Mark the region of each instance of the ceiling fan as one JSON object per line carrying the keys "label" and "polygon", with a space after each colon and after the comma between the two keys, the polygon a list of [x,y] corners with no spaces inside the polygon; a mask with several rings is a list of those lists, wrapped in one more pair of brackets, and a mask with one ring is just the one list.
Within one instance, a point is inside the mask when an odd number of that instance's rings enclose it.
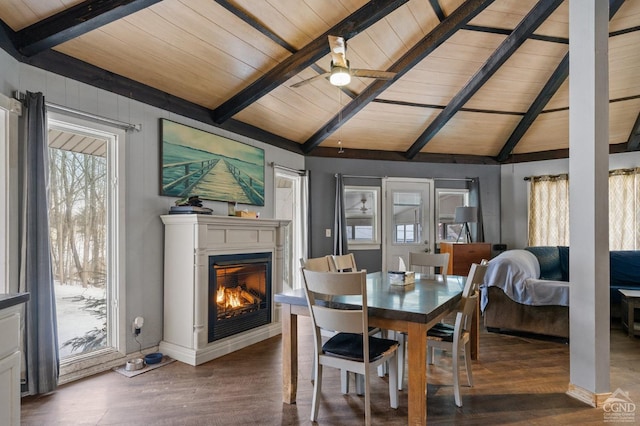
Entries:
{"label": "ceiling fan", "polygon": [[396,73],[386,71],[350,68],[349,62],[346,58],[346,46],[344,38],[329,35],[328,39],[331,51],[332,62],[330,71],[294,84],[290,87],[296,88],[322,78],[328,78],[331,84],[338,86],[343,86],[349,84],[352,76],[388,80],[394,78]]}

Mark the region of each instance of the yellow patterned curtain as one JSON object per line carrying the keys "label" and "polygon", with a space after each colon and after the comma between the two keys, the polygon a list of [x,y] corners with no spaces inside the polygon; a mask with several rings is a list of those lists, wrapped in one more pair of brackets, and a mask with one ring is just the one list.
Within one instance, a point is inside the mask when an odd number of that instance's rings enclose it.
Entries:
{"label": "yellow patterned curtain", "polygon": [[531,185],[530,190],[529,213],[529,225],[528,246],[561,245],[569,245],[569,195],[568,174],[552,176],[542,176],[530,178]]}
{"label": "yellow patterned curtain", "polygon": [[610,250],[634,250],[640,248],[640,168],[628,169],[611,171],[609,178],[609,240]]}

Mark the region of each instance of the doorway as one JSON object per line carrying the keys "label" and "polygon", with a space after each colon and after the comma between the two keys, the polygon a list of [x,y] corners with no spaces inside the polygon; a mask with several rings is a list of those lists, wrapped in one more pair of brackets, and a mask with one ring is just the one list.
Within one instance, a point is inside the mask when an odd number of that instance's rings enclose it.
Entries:
{"label": "doorway", "polygon": [[431,179],[393,178],[384,178],[382,182],[383,202],[383,244],[382,255],[383,271],[400,269],[400,257],[406,266],[408,262],[408,253],[414,251],[433,252],[435,247],[434,219],[432,203],[434,191],[434,183]]}
{"label": "doorway", "polygon": [[282,167],[274,166],[274,191],[275,197],[274,218],[289,220],[290,224],[285,229],[286,235],[284,239],[284,244],[283,252],[284,264],[282,277],[283,285],[283,290],[302,288],[302,278],[299,263],[300,258],[307,258],[308,236],[308,226],[307,222],[308,214],[308,181],[306,173]]}

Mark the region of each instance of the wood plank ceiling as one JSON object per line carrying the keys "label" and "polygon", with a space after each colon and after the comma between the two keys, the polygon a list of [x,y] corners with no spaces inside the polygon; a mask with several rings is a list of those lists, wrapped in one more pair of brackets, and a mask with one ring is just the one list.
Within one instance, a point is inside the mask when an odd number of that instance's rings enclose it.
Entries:
{"label": "wood plank ceiling", "polygon": [[[568,150],[568,0],[91,0],[3,0],[0,6],[0,46],[21,61],[306,155],[422,161],[472,162],[492,164],[567,156]],[[640,0],[610,0],[610,151],[638,150],[640,143]],[[389,81],[355,77],[342,90],[323,79],[293,89],[291,85],[330,70],[331,59],[326,35],[344,36],[348,47],[346,55],[352,67],[397,72],[396,77]]]}

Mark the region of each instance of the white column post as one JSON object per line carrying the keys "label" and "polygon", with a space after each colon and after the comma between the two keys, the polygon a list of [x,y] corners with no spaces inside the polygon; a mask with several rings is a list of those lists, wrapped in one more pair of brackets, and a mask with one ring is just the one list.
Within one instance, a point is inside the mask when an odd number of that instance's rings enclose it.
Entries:
{"label": "white column post", "polygon": [[609,355],[610,311],[609,300],[608,189],[609,111],[608,74],[608,0],[570,0],[569,32],[570,36],[570,121],[569,129],[570,149],[570,380],[568,394],[593,406],[600,406],[610,394]]}

